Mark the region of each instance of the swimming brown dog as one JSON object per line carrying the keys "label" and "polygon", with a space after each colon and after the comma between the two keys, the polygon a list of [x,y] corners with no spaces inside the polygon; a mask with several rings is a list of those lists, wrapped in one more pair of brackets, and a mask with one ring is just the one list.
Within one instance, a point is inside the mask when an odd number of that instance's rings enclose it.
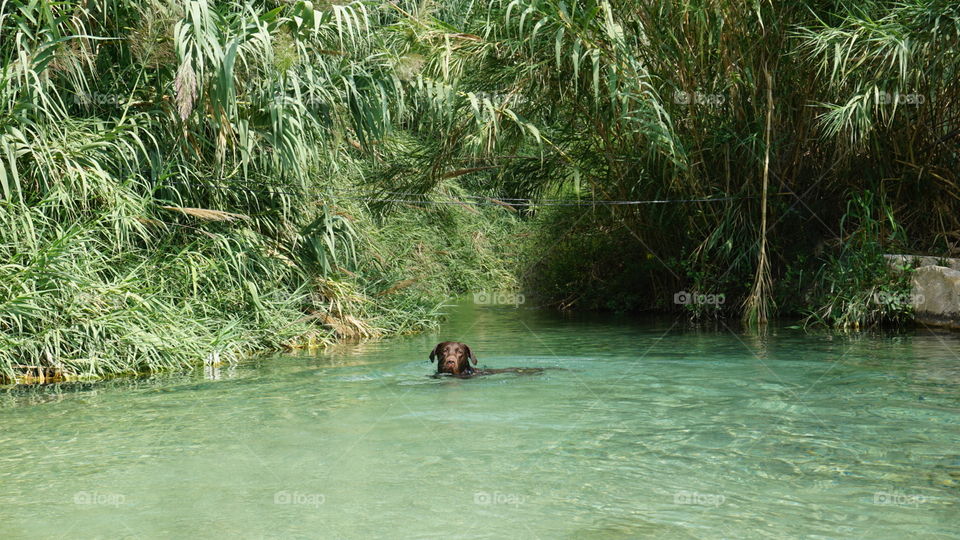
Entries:
{"label": "swimming brown dog", "polygon": [[431,363],[436,359],[437,363],[437,373],[448,373],[456,376],[467,375],[471,375],[475,371],[470,364],[470,360],[472,360],[473,366],[477,366],[477,358],[466,344],[460,342],[450,341],[438,343],[429,356]]}
{"label": "swimming brown dog", "polygon": [[[492,369],[476,369],[472,367],[477,365],[477,359],[468,345],[460,342],[446,341],[438,344],[429,355],[430,361],[437,361],[437,370],[434,378],[446,374],[461,378],[467,378],[475,376],[489,375],[507,373],[513,373],[521,375],[537,374],[544,372],[543,368],[514,368]],[[470,365],[471,360],[474,366]]]}

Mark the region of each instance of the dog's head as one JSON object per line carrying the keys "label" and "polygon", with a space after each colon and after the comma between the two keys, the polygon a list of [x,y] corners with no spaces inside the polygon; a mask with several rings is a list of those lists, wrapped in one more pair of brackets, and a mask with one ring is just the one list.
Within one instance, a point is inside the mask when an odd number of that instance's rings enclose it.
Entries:
{"label": "dog's head", "polygon": [[449,373],[455,375],[467,374],[473,371],[469,362],[472,361],[473,365],[477,365],[477,359],[468,346],[460,342],[445,341],[438,344],[430,354],[429,358],[432,361],[436,360],[438,364],[437,369],[437,373]]}

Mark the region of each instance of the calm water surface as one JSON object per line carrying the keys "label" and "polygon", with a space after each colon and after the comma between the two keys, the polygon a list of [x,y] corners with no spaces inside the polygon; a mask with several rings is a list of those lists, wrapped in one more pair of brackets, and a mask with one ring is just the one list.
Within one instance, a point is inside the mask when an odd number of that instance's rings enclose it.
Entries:
{"label": "calm water surface", "polygon": [[[960,538],[960,337],[949,333],[844,336],[778,328],[761,338],[719,328],[694,330],[669,320],[569,319],[512,307],[458,307],[440,333],[342,347],[314,356],[266,358],[217,372],[0,391],[0,538],[644,538]],[[466,341],[488,367],[545,367],[540,375],[499,375],[469,380],[433,379],[427,353],[442,338]]]}

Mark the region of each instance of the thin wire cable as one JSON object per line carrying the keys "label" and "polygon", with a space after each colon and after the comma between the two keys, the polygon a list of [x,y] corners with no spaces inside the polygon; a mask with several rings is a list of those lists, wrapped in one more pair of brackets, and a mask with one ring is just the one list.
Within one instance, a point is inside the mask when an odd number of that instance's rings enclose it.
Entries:
{"label": "thin wire cable", "polygon": [[[354,200],[368,202],[446,205],[533,207],[558,206],[608,206],[706,202],[719,202],[733,200],[755,198],[757,197],[731,197],[684,199],[623,200],[603,200],[571,201],[567,199],[540,199],[536,200],[525,198],[500,198],[472,195],[459,197],[461,198],[484,199],[484,202],[456,200],[405,199],[372,197],[356,197],[337,195],[327,195],[320,198]],[[279,190],[255,189],[237,185],[221,184],[199,180],[191,182],[180,180],[174,180],[167,183],[174,184],[189,185],[198,184],[217,189],[226,189],[239,190],[257,193],[280,194],[299,196],[303,194]],[[379,194],[395,194],[424,195],[418,193],[384,191]],[[522,202],[503,202],[505,201],[524,201]]]}
{"label": "thin wire cable", "polygon": [[[386,195],[412,196],[419,197],[425,195],[424,193],[412,192],[384,191],[375,190],[347,189],[340,190],[338,191],[349,193],[364,193]],[[458,198],[475,199],[493,199],[501,201],[530,201],[534,199],[528,197],[517,198],[503,197],[491,197],[479,195],[457,195]],[[549,202],[569,202],[570,198],[543,198],[535,200]],[[454,197],[454,195],[442,194],[445,196]]]}
{"label": "thin wire cable", "polygon": [[[522,201],[557,202],[568,203],[572,202],[570,198],[544,198],[534,199],[530,197],[513,198],[507,197],[494,197],[479,195],[462,195],[440,194],[451,198],[466,199],[477,199],[499,201]],[[426,195],[426,193],[414,192],[382,191],[371,189],[366,190],[357,188],[352,189],[348,188],[346,189],[336,189],[332,191],[339,192],[376,195],[395,195],[420,197]],[[661,202],[688,202],[715,201],[737,199],[748,199],[759,198],[759,196],[748,196],[746,197],[732,197],[712,198],[690,199],[678,199],[664,200]],[[606,202],[616,202],[643,203],[648,201],[597,201],[597,203]],[[790,192],[781,192],[769,195],[790,195]]]}
{"label": "thin wire cable", "polygon": [[[221,184],[200,180],[189,181],[179,180],[166,181],[165,184],[177,184],[191,186],[196,184],[203,185],[216,189],[224,190],[225,189],[244,191],[256,193],[279,194],[294,196],[302,196],[304,193],[297,193],[279,190],[259,189],[255,189],[237,185],[229,184]],[[157,187],[166,187],[164,184]]]}
{"label": "thin wire cable", "polygon": [[376,202],[388,202],[418,204],[442,204],[484,206],[517,206],[521,207],[542,206],[604,206],[627,205],[655,204],[701,202],[716,202],[737,199],[742,197],[730,197],[706,199],[647,200],[627,201],[613,201],[609,200],[569,202],[543,202],[539,201],[523,202],[503,202],[499,204],[493,201],[500,199],[495,199],[488,202],[445,200],[389,199],[333,196],[332,199],[343,199]]}

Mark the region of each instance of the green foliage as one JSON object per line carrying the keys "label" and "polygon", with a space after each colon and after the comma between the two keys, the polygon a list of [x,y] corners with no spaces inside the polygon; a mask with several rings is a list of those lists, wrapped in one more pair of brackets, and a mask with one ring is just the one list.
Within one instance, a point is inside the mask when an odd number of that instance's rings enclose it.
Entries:
{"label": "green foliage", "polygon": [[901,324],[910,320],[912,313],[910,275],[909,269],[893,269],[882,255],[902,245],[904,234],[886,200],[878,200],[870,191],[852,195],[841,222],[845,236],[835,251],[825,253],[819,270],[813,273],[809,292],[812,308],[807,319],[808,323],[816,322],[842,328],[863,328],[885,324]]}
{"label": "green foliage", "polygon": [[[401,57],[421,59],[406,78],[407,116],[402,117],[417,138],[402,161],[384,166],[385,180],[427,194],[447,177],[467,168],[487,170],[483,193],[536,198],[554,193],[575,194],[587,199],[648,200],[738,197],[725,203],[683,203],[591,210],[584,225],[581,212],[556,212],[541,220],[544,240],[557,240],[560,251],[540,261],[528,282],[552,302],[586,308],[648,309],[680,289],[725,294],[724,315],[740,311],[757,270],[761,240],[760,212],[764,171],[769,179],[766,253],[775,291],[795,295],[777,284],[806,257],[809,246],[834,241],[846,194],[873,189],[897,208],[906,251],[945,252],[960,236],[956,140],[960,126],[950,107],[958,98],[960,15],[955,2],[618,2],[555,3],[530,0],[503,0],[480,6],[471,3],[403,4],[410,17],[398,22]],[[636,262],[649,255],[666,262],[653,269]],[[772,96],[769,143],[767,137],[767,90]],[[576,247],[583,245],[591,255],[585,260],[576,258]],[[788,296],[773,303],[789,307],[798,303]],[[536,260],[543,243],[533,243],[531,257]],[[558,238],[572,230],[568,244]],[[715,314],[692,309],[694,316]]]}
{"label": "green foliage", "polygon": [[[482,241],[448,242],[447,228],[476,226],[475,214],[451,209],[444,225],[430,226],[418,210],[385,218],[365,205],[335,195],[357,185],[362,162],[405,104],[397,99],[383,14],[358,1],[316,9],[304,1],[274,7],[230,2],[131,2],[121,0],[95,3],[0,2],[0,252],[0,378],[10,379],[32,372],[87,377],[182,368],[203,361],[230,361],[255,350],[326,344],[332,340],[413,331],[435,324],[442,302],[504,274],[496,246]],[[511,219],[487,216],[481,230],[492,236],[511,226]],[[421,246],[422,270],[402,247]],[[449,262],[452,258],[484,263],[472,271]],[[419,286],[396,286],[416,276]]]}

